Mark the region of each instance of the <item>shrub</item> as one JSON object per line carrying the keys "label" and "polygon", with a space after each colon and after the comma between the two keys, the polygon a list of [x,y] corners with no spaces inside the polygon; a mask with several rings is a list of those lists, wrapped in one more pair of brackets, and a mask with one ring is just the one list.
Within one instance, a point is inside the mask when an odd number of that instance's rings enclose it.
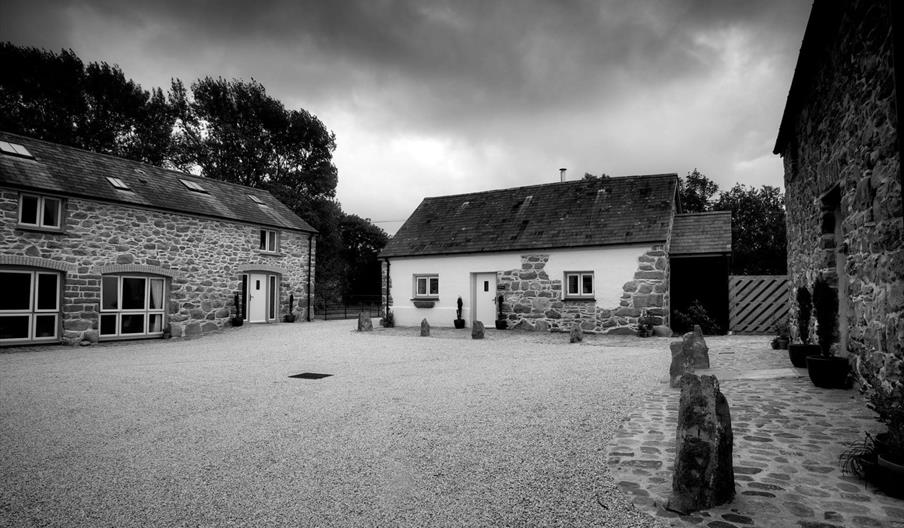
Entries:
{"label": "shrub", "polygon": [[809,291],[805,286],[801,286],[797,290],[796,298],[798,306],[798,313],[797,322],[800,340],[804,344],[809,343],[809,324],[812,311],[812,298]]}
{"label": "shrub", "polygon": [[394,328],[394,316],[392,310],[387,310],[386,314],[380,321],[381,326],[385,328]]}
{"label": "shrub", "polygon": [[698,299],[696,299],[683,311],[676,310],[673,315],[673,328],[676,332],[681,333],[692,331],[695,325],[699,325],[704,334],[709,335],[718,335],[723,333],[723,332],[717,321],[713,318]]}

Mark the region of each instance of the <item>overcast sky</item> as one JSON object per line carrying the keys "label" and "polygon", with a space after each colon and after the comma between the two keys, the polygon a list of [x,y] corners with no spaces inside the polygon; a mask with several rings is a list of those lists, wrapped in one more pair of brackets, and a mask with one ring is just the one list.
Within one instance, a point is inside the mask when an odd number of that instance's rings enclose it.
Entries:
{"label": "overcast sky", "polygon": [[737,183],[781,186],[782,163],[772,150],[811,4],[810,0],[504,1],[353,0],[159,1],[81,0],[74,1],[6,0],[0,19],[0,38],[20,45],[73,50],[84,60],[113,62],[145,88],[168,87],[173,76],[189,83],[205,75],[257,80],[289,108],[303,108],[318,116],[337,136],[338,197],[344,210],[376,221],[392,234],[424,197],[558,181],[560,167],[567,167],[569,180],[587,173],[618,175],[675,172],[682,176],[696,167],[725,189]]}

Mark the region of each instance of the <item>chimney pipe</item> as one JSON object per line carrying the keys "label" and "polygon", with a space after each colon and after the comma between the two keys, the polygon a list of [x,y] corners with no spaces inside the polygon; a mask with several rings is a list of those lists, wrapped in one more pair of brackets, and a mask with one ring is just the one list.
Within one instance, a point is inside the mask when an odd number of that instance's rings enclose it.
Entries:
{"label": "chimney pipe", "polygon": [[565,174],[567,169],[565,168],[560,168],[560,181],[563,182],[564,182],[566,178]]}

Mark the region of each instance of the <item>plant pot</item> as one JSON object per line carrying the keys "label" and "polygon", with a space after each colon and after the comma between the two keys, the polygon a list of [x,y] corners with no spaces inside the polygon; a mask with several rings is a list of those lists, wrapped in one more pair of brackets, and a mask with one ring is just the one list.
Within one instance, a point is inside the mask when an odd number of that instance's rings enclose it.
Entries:
{"label": "plant pot", "polygon": [[845,358],[835,357],[809,356],[806,361],[810,379],[815,386],[823,388],[836,389],[842,389],[846,388],[849,369],[849,361]]}
{"label": "plant pot", "polygon": [[292,323],[295,321],[296,317],[294,314],[288,314],[284,316],[284,322],[288,323]]}
{"label": "plant pot", "polygon": [[887,458],[885,454],[879,453],[877,459],[877,464],[875,470],[875,482],[883,492],[890,496],[897,498],[904,498],[904,486],[901,485],[904,483],[904,465],[898,463]]}
{"label": "plant pot", "polygon": [[503,319],[499,319],[495,320],[495,328],[498,330],[503,330],[507,329],[507,320]]}
{"label": "plant pot", "polygon": [[453,320],[454,327],[457,329],[461,329],[465,328],[465,320],[463,319],[457,319]]}
{"label": "plant pot", "polygon": [[788,349],[790,360],[794,367],[801,368],[807,368],[807,357],[812,355],[814,356],[819,355],[820,351],[819,345],[811,344],[791,344]]}
{"label": "plant pot", "polygon": [[786,337],[776,337],[771,341],[772,348],[776,350],[780,349],[784,350],[789,348],[790,339]]}
{"label": "plant pot", "polygon": [[242,326],[244,321],[242,318],[238,317],[233,317],[232,320],[232,326],[237,327],[238,327]]}

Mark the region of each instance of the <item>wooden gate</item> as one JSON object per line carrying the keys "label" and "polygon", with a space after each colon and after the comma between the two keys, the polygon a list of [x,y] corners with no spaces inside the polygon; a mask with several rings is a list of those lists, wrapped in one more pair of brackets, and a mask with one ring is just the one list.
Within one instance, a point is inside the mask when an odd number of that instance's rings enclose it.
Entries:
{"label": "wooden gate", "polygon": [[735,333],[746,333],[750,334],[767,333],[773,333],[776,322],[788,320],[789,304],[788,276],[775,276],[749,275],[747,276],[729,276],[729,330]]}

